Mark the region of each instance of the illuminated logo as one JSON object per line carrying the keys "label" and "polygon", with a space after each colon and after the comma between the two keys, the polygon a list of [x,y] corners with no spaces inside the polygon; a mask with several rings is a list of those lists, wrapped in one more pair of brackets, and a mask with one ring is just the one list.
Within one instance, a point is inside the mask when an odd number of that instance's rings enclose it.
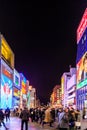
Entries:
{"label": "illuminated logo", "polygon": [[87,7],[84,13],[81,21],[79,26],[77,30],[77,44],[81,38],[83,33],[85,30],[87,26]]}
{"label": "illuminated logo", "polygon": [[4,60],[6,60],[8,64],[12,67],[14,67],[14,54],[6,41],[2,35],[1,44],[2,42],[1,49],[1,54]]}

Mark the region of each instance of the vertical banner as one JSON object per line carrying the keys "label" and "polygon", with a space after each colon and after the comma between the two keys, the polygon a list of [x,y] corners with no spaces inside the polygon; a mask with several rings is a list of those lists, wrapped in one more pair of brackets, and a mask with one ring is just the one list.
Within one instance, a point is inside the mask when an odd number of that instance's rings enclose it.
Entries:
{"label": "vertical banner", "polygon": [[12,82],[8,77],[3,74],[1,76],[1,108],[8,108],[6,107],[12,108]]}

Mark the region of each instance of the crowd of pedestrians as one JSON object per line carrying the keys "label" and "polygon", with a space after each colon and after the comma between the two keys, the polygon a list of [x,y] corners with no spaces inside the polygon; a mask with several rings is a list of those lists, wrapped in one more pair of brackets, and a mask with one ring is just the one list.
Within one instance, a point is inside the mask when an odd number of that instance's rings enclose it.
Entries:
{"label": "crowd of pedestrians", "polygon": [[[25,123],[25,130],[28,130],[28,126],[29,122],[35,122],[39,124],[40,125],[43,129],[46,124],[50,126],[48,127],[54,127],[55,125],[55,121],[56,123],[56,128],[54,129],[59,130],[75,130],[79,129],[81,130],[81,115],[79,110],[77,108],[77,110],[72,107],[67,108],[69,107],[63,108],[64,107],[59,108],[55,108],[48,106],[44,106],[46,107],[40,107],[27,109],[29,108],[25,107],[22,109],[18,109],[18,107],[15,111],[14,109],[14,115],[12,116],[16,116],[21,119],[21,128],[19,129],[23,130],[24,126]],[[3,111],[4,110],[0,109],[0,128],[3,125],[4,126],[6,130],[8,129],[4,121],[5,118],[6,122],[10,120],[10,115],[11,113],[9,108],[7,108],[7,109]],[[84,110],[83,108],[83,113],[82,117],[84,120],[85,114]]]}
{"label": "crowd of pedestrians", "polygon": [[[69,108],[67,107],[63,109],[64,108],[55,108],[57,109],[47,106],[46,107],[34,108],[29,109],[29,110],[25,107],[22,111],[22,108],[19,114],[20,119],[21,117],[21,130],[23,130],[24,125],[25,123],[25,130],[28,130],[28,125],[29,121],[38,123],[43,129],[44,127],[44,125],[47,124],[50,126],[48,127],[54,127],[55,122],[57,122],[57,126],[56,129],[61,130],[74,130],[81,129],[81,115],[79,110],[76,110],[72,107]],[[79,126],[78,124],[79,122]]]}

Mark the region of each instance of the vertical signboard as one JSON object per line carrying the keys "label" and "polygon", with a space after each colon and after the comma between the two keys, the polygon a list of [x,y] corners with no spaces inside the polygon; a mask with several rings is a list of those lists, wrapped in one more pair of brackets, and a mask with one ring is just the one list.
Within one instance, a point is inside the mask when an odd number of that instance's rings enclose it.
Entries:
{"label": "vertical signboard", "polygon": [[87,8],[86,8],[81,21],[77,30],[77,44],[78,44],[87,26]]}
{"label": "vertical signboard", "polygon": [[27,81],[24,75],[21,73],[20,76],[21,80],[20,78],[21,82],[21,88],[22,94],[26,94],[27,92],[27,84],[26,86]]}
{"label": "vertical signboard", "polygon": [[61,90],[62,102],[63,100],[62,105],[64,102],[64,76],[62,76],[61,79]]}
{"label": "vertical signboard", "polygon": [[16,88],[20,89],[20,75],[14,68],[14,74],[13,78],[14,86],[16,86]]}
{"label": "vertical signboard", "polygon": [[77,89],[82,87],[86,85],[87,85],[87,52],[86,52],[77,64]]}
{"label": "vertical signboard", "polygon": [[79,42],[79,44],[77,44],[77,52],[76,63],[78,63],[80,59],[81,59],[85,52],[87,52],[87,27],[83,34]]}
{"label": "vertical signboard", "polygon": [[87,71],[87,8],[86,8],[81,20],[81,21],[77,29],[77,57],[76,61],[77,73],[77,78],[76,76],[77,82],[77,109],[78,107],[81,111],[82,110],[84,106],[85,95],[84,91],[85,93],[84,89],[86,85],[87,87],[87,73],[86,75]]}
{"label": "vertical signboard", "polygon": [[3,108],[8,108],[6,107],[12,108],[12,87],[13,83],[12,85],[13,81],[12,83],[13,76],[13,72],[11,68],[2,60],[1,61],[1,102],[0,107]]}
{"label": "vertical signboard", "polygon": [[1,55],[3,59],[8,63],[6,64],[10,64],[8,65],[12,67],[13,69],[14,67],[14,54],[8,44],[3,36],[1,36]]}

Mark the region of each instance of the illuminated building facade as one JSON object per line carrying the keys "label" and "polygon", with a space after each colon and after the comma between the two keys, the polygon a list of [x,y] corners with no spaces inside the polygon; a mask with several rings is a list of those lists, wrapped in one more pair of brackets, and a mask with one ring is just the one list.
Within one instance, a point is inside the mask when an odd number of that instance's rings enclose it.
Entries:
{"label": "illuminated building facade", "polygon": [[[18,73],[16,69],[14,69],[14,54],[10,47],[5,39],[1,33],[0,35],[0,108],[6,109],[7,107],[11,108],[15,108],[13,107],[18,106],[20,108],[24,108],[22,107],[27,106],[28,102],[27,101],[27,95],[29,83],[28,85],[27,82],[28,81],[22,73]],[[35,105],[35,99],[37,98],[32,98],[32,103],[34,100],[34,107]],[[34,93],[34,90],[32,90],[33,92],[31,93]],[[34,95],[35,97],[37,96],[35,95]],[[36,90],[35,91],[36,93]]]}
{"label": "illuminated building facade", "polygon": [[13,107],[20,107],[20,75],[16,69],[14,69],[13,78]]}
{"label": "illuminated building facade", "polygon": [[20,95],[20,108],[22,108],[26,106],[27,106],[27,90],[28,92],[27,88],[28,90],[27,85],[27,80],[23,74],[21,72],[20,74],[20,84],[21,88]]}
{"label": "illuminated building facade", "polygon": [[67,82],[67,94],[68,96],[67,101],[67,105],[68,107],[71,106],[75,109],[76,109],[76,68],[70,68],[71,77],[70,78]]}
{"label": "illuminated building facade", "polygon": [[84,67],[86,66],[86,62],[87,48],[87,9],[86,9],[81,20],[79,25],[77,29],[77,56],[76,61],[77,75],[76,73],[77,77],[76,75],[77,81],[76,80],[77,84],[77,100],[76,98],[77,104],[77,108],[81,110],[82,110],[85,105],[87,108],[87,78],[86,71]]}
{"label": "illuminated building facade", "polygon": [[61,90],[62,96],[61,94],[62,98],[62,105],[63,107],[67,107],[68,94],[67,91],[67,83],[71,76],[70,72],[66,72],[62,75],[61,80]]}
{"label": "illuminated building facade", "polygon": [[0,83],[0,108],[3,108],[4,109],[8,107],[11,108],[13,107],[12,99],[13,95],[13,77],[14,61],[14,54],[11,49],[7,42],[3,36],[4,35],[0,34],[0,80],[1,78]]}
{"label": "illuminated building facade", "polygon": [[61,98],[61,86],[60,85],[56,85],[53,89],[53,91],[50,98],[50,102],[52,106],[56,107],[56,106],[60,107],[62,103],[61,100],[62,96]]}

